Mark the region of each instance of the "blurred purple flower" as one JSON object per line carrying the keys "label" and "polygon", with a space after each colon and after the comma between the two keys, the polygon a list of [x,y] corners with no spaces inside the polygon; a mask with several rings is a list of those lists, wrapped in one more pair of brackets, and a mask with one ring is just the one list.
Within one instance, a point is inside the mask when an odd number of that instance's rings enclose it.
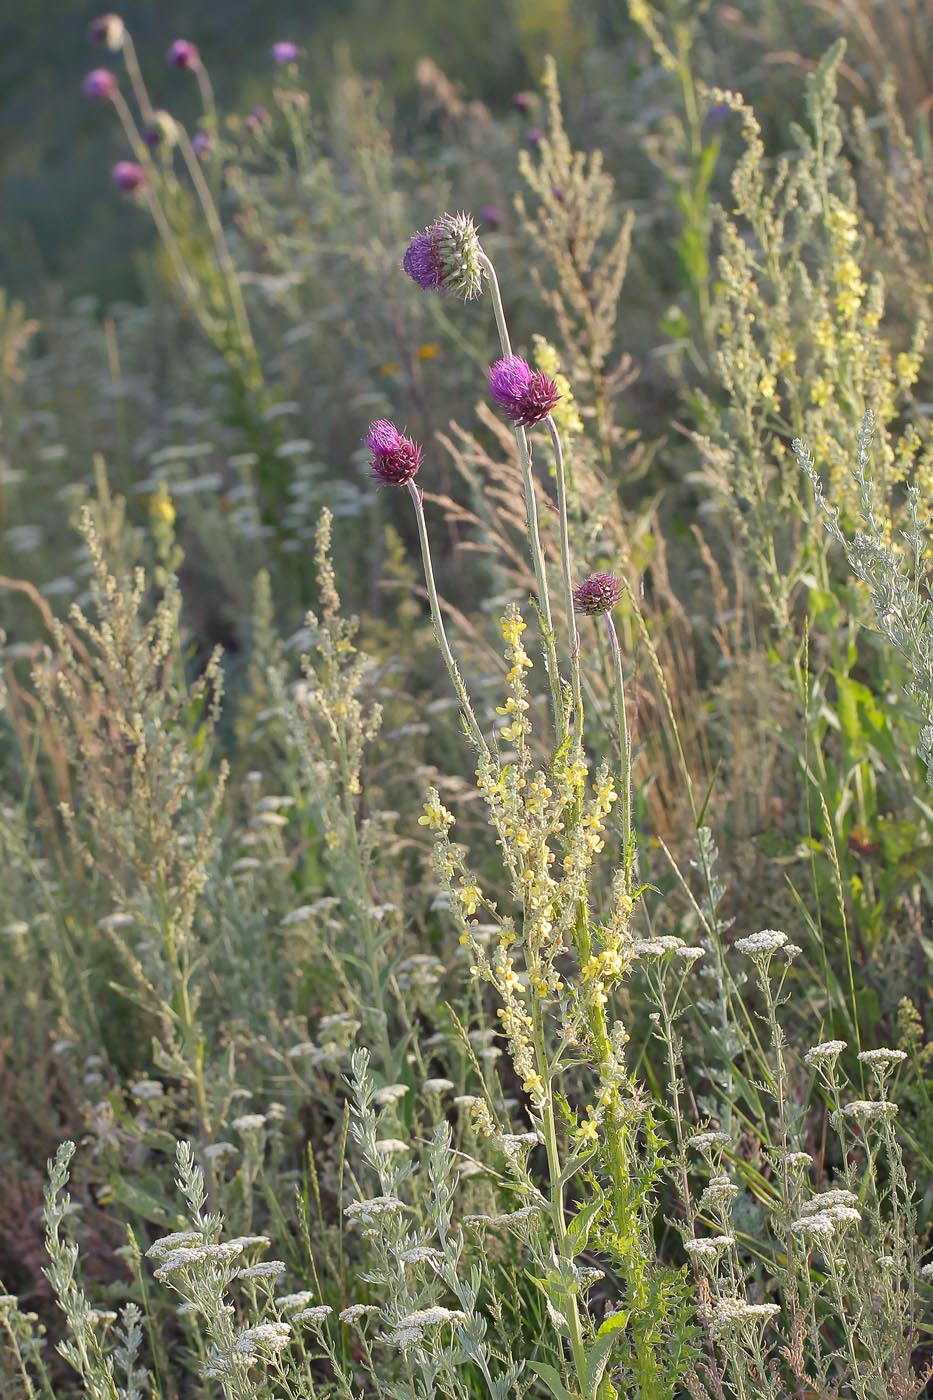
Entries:
{"label": "blurred purple flower", "polygon": [[113,98],[118,88],[117,80],[113,73],[105,69],[96,69],[87,73],[83,81],[82,87],[84,95],[94,100],[109,100]]}
{"label": "blurred purple flower", "polygon": [[492,229],[496,229],[501,225],[503,216],[500,207],[493,205],[486,205],[480,209],[480,223]]}
{"label": "blurred purple flower", "polygon": [[244,122],[247,128],[254,133],[259,131],[269,120],[269,113],[263,106],[258,105],[245,117]]}
{"label": "blurred purple flower", "polygon": [[525,139],[528,146],[536,150],[545,139],[545,134],[543,130],[537,127],[532,127],[526,133]]}
{"label": "blurred purple flower", "polygon": [[719,131],[723,126],[731,114],[732,110],[728,103],[721,102],[710,105],[705,114],[703,124],[705,129],[711,133]]}
{"label": "blurred purple flower", "polygon": [[201,157],[209,153],[211,148],[211,138],[207,132],[198,130],[192,138],[192,148],[197,156]]}
{"label": "blurred purple flower", "polygon": [[271,48],[272,58],[276,64],[285,64],[297,61],[301,55],[301,48],[291,41],[280,41],[273,44]]}
{"label": "blurred purple flower", "polygon": [[135,193],[145,182],[145,173],[141,165],[131,161],[124,160],[118,162],[114,165],[111,173],[113,182],[117,188],[126,193]]}
{"label": "blurred purple flower", "polygon": [[482,292],[482,272],[479,260],[481,250],[472,218],[463,212],[453,215],[446,213],[410,239],[402,263],[403,270],[424,290],[453,294],[468,301]]}
{"label": "blurred purple flower", "polygon": [[607,613],[619,602],[624,590],[622,585],[614,575],[607,573],[595,573],[583,580],[573,591],[575,610],[586,615],[595,616]]}
{"label": "blurred purple flower", "polygon": [[183,70],[195,70],[200,64],[200,55],[198,47],[193,43],[184,39],[177,39],[171,45],[166,55],[166,61],[171,65]]}
{"label": "blurred purple flower", "polygon": [[488,379],[491,396],[517,426],[531,426],[546,419],[560,398],[555,382],[541,371],[533,370],[525,360],[514,354],[495,361],[488,371]]}
{"label": "blurred purple flower", "polygon": [[371,475],[385,486],[402,486],[415,477],[421,465],[422,448],[411,439],[401,434],[393,422],[383,419],[371,422],[366,441],[372,454]]}
{"label": "blurred purple flower", "polygon": [[512,99],[512,106],[515,111],[524,114],[530,112],[536,103],[536,98],[534,93],[522,90],[515,93]]}
{"label": "blurred purple flower", "polygon": [[121,17],[114,13],[105,13],[91,22],[88,31],[88,36],[92,44],[116,52],[122,47],[125,31],[124,23]]}

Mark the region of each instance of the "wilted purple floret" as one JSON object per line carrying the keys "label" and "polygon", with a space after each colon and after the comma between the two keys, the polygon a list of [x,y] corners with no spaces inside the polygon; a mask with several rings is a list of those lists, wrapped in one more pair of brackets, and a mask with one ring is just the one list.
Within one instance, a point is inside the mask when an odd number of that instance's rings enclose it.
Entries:
{"label": "wilted purple floret", "polygon": [[619,602],[624,590],[622,585],[614,575],[606,573],[597,573],[589,576],[573,589],[575,610],[590,616],[597,616],[609,612]]}
{"label": "wilted purple floret", "polygon": [[112,98],[117,90],[117,81],[113,73],[105,69],[96,69],[87,73],[83,81],[83,91],[85,96],[95,100],[107,100]]}
{"label": "wilted purple floret", "polygon": [[401,434],[395,425],[390,420],[380,419],[371,423],[367,437],[367,443],[372,453],[371,475],[385,486],[403,486],[416,475],[421,465],[422,450],[413,440]]}
{"label": "wilted purple floret", "polygon": [[145,173],[141,165],[131,161],[120,161],[115,164],[111,172],[113,183],[121,190],[127,193],[134,193],[145,183]]}
{"label": "wilted purple floret", "polygon": [[199,50],[195,44],[185,39],[177,39],[171,45],[166,56],[166,62],[180,69],[192,70],[198,67],[200,62]]}
{"label": "wilted purple floret", "polygon": [[271,52],[274,62],[278,64],[284,64],[297,61],[301,53],[300,48],[294,43],[290,41],[279,41],[272,45]]}
{"label": "wilted purple floret", "polygon": [[440,291],[443,287],[443,264],[435,241],[427,231],[414,234],[403,257],[403,269],[423,290]]}
{"label": "wilted purple floret", "polygon": [[541,371],[533,370],[525,360],[514,354],[495,361],[488,372],[490,395],[516,425],[531,426],[545,420],[560,398],[555,381]]}

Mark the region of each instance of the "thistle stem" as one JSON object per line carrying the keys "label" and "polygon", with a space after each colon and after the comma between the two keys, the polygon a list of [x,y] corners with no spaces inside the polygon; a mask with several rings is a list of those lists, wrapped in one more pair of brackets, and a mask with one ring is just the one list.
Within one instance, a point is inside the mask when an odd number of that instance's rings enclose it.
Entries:
{"label": "thistle stem", "polygon": [[420,489],[413,480],[409,480],[407,486],[414,505],[420,540],[425,578],[436,639],[458,699],[471,739],[482,754],[488,754],[488,746],[474,714],[466,688],[449,645],[438,598],[434,576],[430,547],[423,507],[423,496]]}
{"label": "thistle stem", "polygon": [[[528,439],[524,427],[516,425],[514,429],[523,481],[529,546],[535,576],[542,633],[554,714],[555,728],[561,743],[566,736],[566,726],[557,659],[546,571],[541,543],[535,490]],[[484,252],[480,252],[478,260],[488,279],[496,323],[503,355],[508,356],[512,354],[511,346],[501,293],[493,264]]]}
{"label": "thistle stem", "polygon": [[552,414],[546,420],[554,452],[557,487],[562,577],[564,600],[569,636],[574,743],[579,747],[583,738],[583,707],[580,668],[580,641],[575,622],[572,563],[570,546],[566,483],[562,445],[558,429]]}
{"label": "thistle stem", "polygon": [[632,871],[634,859],[634,848],[632,816],[631,744],[626,711],[623,670],[620,646],[611,613],[607,612],[604,617],[612,654],[614,670],[614,695],[621,754],[622,814],[623,838],[623,866],[625,894],[631,896],[632,890]]}

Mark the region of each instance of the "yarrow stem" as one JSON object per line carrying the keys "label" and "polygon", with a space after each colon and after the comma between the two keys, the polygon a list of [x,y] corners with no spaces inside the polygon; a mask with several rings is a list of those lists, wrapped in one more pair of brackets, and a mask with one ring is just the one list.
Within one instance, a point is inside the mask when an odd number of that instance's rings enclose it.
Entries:
{"label": "yarrow stem", "polygon": [[[516,423],[514,430],[522,474],[525,500],[529,547],[535,575],[541,623],[556,732],[561,743],[566,736],[566,728],[545,564],[541,545],[536,498],[529,446],[525,428]],[[501,294],[494,266],[483,250],[478,253],[479,264],[487,276],[503,356],[512,356],[512,349]]]}
{"label": "yarrow stem", "polygon": [[488,754],[488,746],[473,711],[467,691],[452,653],[446,633],[436,588],[429,540],[423,506],[422,492],[414,480],[410,478],[406,484],[414,505],[421,547],[425,579],[436,638],[452,683],[458,698],[470,736],[481,753]]}

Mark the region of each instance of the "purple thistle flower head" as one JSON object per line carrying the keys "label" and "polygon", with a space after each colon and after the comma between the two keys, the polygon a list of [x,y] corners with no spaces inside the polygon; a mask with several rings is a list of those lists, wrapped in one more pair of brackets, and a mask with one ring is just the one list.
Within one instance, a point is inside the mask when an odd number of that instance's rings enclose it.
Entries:
{"label": "purple thistle flower head", "polygon": [[622,585],[614,575],[607,573],[596,573],[589,576],[573,589],[575,611],[591,616],[597,616],[610,612],[620,600],[624,590]]}
{"label": "purple thistle flower head", "polygon": [[546,419],[560,398],[555,381],[542,372],[531,368],[525,360],[515,355],[510,355],[495,362],[489,369],[488,378],[491,396],[516,426],[532,426]]}
{"label": "purple thistle flower head", "polygon": [[385,486],[402,486],[414,478],[421,465],[422,449],[410,438],[400,433],[395,424],[388,420],[380,419],[371,423],[366,440],[372,454],[371,475]]}
{"label": "purple thistle flower head", "polygon": [[114,13],[106,13],[93,20],[89,26],[88,36],[92,44],[106,49],[113,52],[119,51],[122,46],[125,33],[125,27],[122,18]]}
{"label": "purple thistle flower head", "polygon": [[116,163],[111,172],[114,185],[123,192],[131,194],[139,190],[145,182],[145,173],[142,167],[135,162],[125,160]]}
{"label": "purple thistle flower head", "polygon": [[301,57],[301,50],[298,45],[290,41],[280,41],[273,44],[271,48],[271,53],[273,60],[276,64],[285,64],[295,62]]}
{"label": "purple thistle flower head", "polygon": [[482,290],[482,271],[479,260],[481,249],[472,218],[464,212],[454,215],[446,213],[411,238],[403,258],[403,270],[424,290],[455,295],[466,301],[478,296]]}
{"label": "purple thistle flower head", "polygon": [[177,39],[171,45],[166,55],[166,61],[171,65],[183,70],[193,70],[200,66],[200,55],[198,47],[193,43],[184,39]]}
{"label": "purple thistle flower head", "polygon": [[192,148],[197,156],[201,157],[209,153],[211,148],[211,140],[209,134],[203,130],[199,130],[193,135],[191,143]]}
{"label": "purple thistle flower head", "polygon": [[118,86],[116,78],[110,70],[104,69],[94,69],[86,74],[82,86],[83,92],[86,97],[100,101],[111,100],[117,91]]}
{"label": "purple thistle flower head", "polygon": [[515,93],[512,99],[512,106],[515,111],[523,114],[528,114],[536,104],[536,97],[534,93],[526,90],[522,90]]}

